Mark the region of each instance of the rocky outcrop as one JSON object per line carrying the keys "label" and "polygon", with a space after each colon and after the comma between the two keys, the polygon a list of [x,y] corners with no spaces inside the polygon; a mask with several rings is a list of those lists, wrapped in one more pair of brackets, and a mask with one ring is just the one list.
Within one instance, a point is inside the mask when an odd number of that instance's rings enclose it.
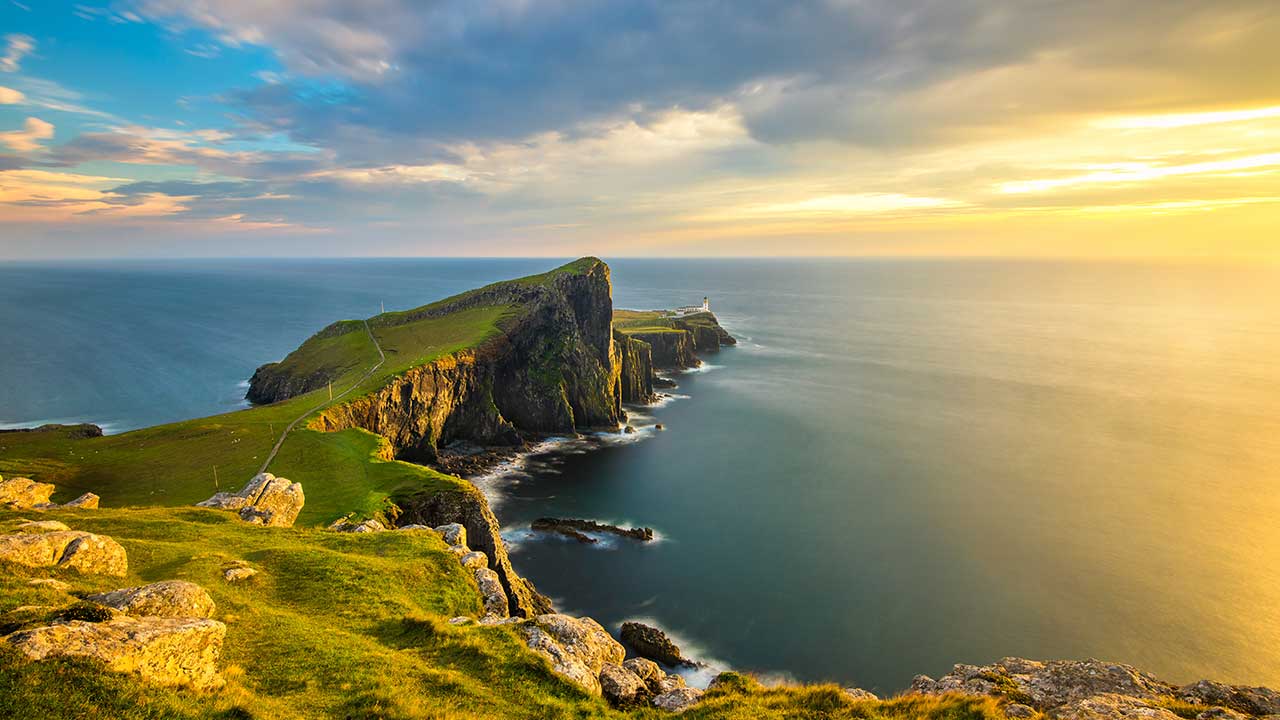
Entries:
{"label": "rocky outcrop", "polygon": [[518,626],[520,635],[531,649],[548,660],[553,670],[589,693],[598,696],[602,693],[600,675],[606,664],[619,665],[624,661],[625,649],[591,618],[578,618],[557,614],[546,614],[524,621]]}
{"label": "rocky outcrop", "polygon": [[659,369],[684,369],[698,367],[702,361],[695,355],[692,335],[686,331],[673,329],[657,331],[628,333],[630,337],[644,342],[650,346],[652,367]]}
{"label": "rocky outcrop", "polygon": [[911,684],[910,692],[937,694],[952,692],[1002,697],[1015,704],[1045,713],[1056,720],[1100,720],[1104,718],[1145,718],[1151,720],[1171,720],[1176,716],[1165,705],[1175,700],[1207,707],[1202,717],[1222,717],[1214,708],[1257,717],[1280,714],[1280,693],[1266,688],[1227,685],[1204,681],[1181,687],[1164,682],[1129,665],[1092,660],[1042,662],[1017,658],[1006,658],[988,666],[956,665],[952,672],[936,680],[920,675]]}
{"label": "rocky outcrop", "polygon": [[215,689],[223,684],[217,668],[226,629],[223,623],[208,619],[117,616],[103,622],[71,620],[9,634],[3,639],[29,659],[40,660],[55,657],[80,657],[100,661],[111,671],[132,673],[151,683],[173,686],[189,686],[199,689]]}
{"label": "rocky outcrop", "polygon": [[704,694],[702,690],[694,688],[682,687],[661,694],[653,698],[652,704],[659,709],[675,713],[681,713],[698,702]]}
{"label": "rocky outcrop", "polygon": [[645,682],[633,672],[624,666],[610,663],[603,666],[598,676],[603,697],[615,706],[623,707],[641,703],[653,695]]}
{"label": "rocky outcrop", "polygon": [[532,583],[517,574],[511,564],[505,545],[502,541],[498,522],[482,493],[472,486],[460,484],[456,490],[444,490],[420,493],[403,499],[398,503],[402,510],[400,521],[405,524],[418,524],[434,527],[444,535],[441,525],[456,524],[463,531],[458,543],[449,542],[450,537],[445,537],[446,544],[468,546],[467,551],[476,550],[484,553],[488,559],[488,567],[496,572],[508,599],[510,616],[530,617],[551,612],[551,602],[537,592]]}
{"label": "rocky outcrop", "polygon": [[695,663],[683,657],[678,646],[661,630],[638,622],[624,622],[621,628],[621,640],[632,648],[639,656],[671,666],[693,667]]}
{"label": "rocky outcrop", "polygon": [[620,394],[622,402],[638,404],[650,403],[657,399],[653,386],[654,372],[651,345],[640,339],[615,330],[613,335],[619,358],[620,368]]}
{"label": "rocky outcrop", "polygon": [[98,509],[100,500],[99,496],[91,492],[87,492],[63,505],[60,507],[68,509]]}
{"label": "rocky outcrop", "polygon": [[655,535],[651,528],[624,528],[590,520],[563,518],[538,518],[531,523],[531,529],[535,531],[557,533],[584,543],[594,544],[598,541],[584,533],[590,532],[611,534],[643,542],[652,541]]}
{"label": "rocky outcrop", "polygon": [[196,505],[237,512],[241,519],[251,524],[280,527],[292,527],[305,502],[302,486],[283,478],[278,478],[269,473],[262,473],[256,476],[237,493],[220,492]]}
{"label": "rocky outcrop", "polygon": [[0,560],[31,567],[52,567],[75,570],[82,573],[121,576],[127,573],[127,556],[124,548],[111,538],[82,531],[62,530],[32,532],[29,526],[25,531],[15,534],[0,536]]}
{"label": "rocky outcrop", "polygon": [[146,585],[86,596],[84,600],[115,609],[128,615],[179,618],[210,618],[215,610],[214,602],[207,592],[197,584],[179,580],[169,580]]}
{"label": "rocky outcrop", "polygon": [[487,567],[474,568],[473,573],[481,596],[484,615],[482,621],[487,620],[501,619],[509,616],[509,602],[502,584],[497,573]]}
{"label": "rocky outcrop", "polygon": [[50,505],[50,497],[56,488],[52,484],[36,482],[28,478],[22,477],[15,477],[5,480],[0,480],[0,507],[6,507],[12,509],[29,509]]}

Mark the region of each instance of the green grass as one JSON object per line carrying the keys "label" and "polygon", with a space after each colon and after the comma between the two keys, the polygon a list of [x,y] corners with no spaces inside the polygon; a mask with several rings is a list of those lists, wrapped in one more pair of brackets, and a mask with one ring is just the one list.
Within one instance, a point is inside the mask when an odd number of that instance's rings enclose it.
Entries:
{"label": "green grass", "polygon": [[682,332],[694,327],[718,328],[713,315],[705,313],[677,316],[668,311],[644,311],[616,309],[613,314],[613,328],[627,334],[648,334],[670,332]]}
{"label": "green grass", "polygon": [[[143,686],[129,676],[106,672],[90,661],[62,659],[30,663],[0,642],[0,717],[81,718],[401,718],[405,720],[488,718],[658,718],[664,715],[651,707],[618,712],[553,674],[543,660],[526,649],[511,627],[448,626],[448,617],[477,614],[480,606],[475,586],[440,539],[432,532],[344,534],[309,528],[262,528],[246,526],[229,513],[199,508],[152,508],[87,511],[49,511],[40,518],[63,520],[72,527],[111,536],[125,547],[131,564],[128,578],[110,578],[0,564],[0,621],[11,621],[20,605],[68,606],[80,595],[166,579],[185,579],[208,589],[218,606],[214,617],[228,625],[221,667],[228,686],[211,693]],[[708,694],[707,700],[683,717],[694,719],[841,718],[931,718],[939,720],[994,720],[1004,717],[995,700],[972,698],[909,698],[880,702],[852,701],[834,686],[764,688],[743,675],[737,682]],[[224,567],[243,562],[260,572],[245,582],[230,584],[221,579]],[[55,576],[71,584],[70,593],[26,584],[31,578]],[[0,510],[0,533],[10,531],[26,513]]]}

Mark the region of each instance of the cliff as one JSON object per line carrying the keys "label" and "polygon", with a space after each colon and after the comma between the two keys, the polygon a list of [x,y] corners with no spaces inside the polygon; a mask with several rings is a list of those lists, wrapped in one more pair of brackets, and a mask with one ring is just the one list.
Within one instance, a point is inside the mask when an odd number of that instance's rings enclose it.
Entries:
{"label": "cliff", "polygon": [[651,345],[639,338],[614,330],[613,335],[620,361],[620,391],[622,401],[628,403],[643,404],[652,402],[657,398],[653,388],[654,367]]}
{"label": "cliff", "polygon": [[701,361],[696,353],[716,352],[723,346],[736,344],[736,340],[720,326],[714,314],[705,312],[688,315],[676,315],[667,311],[643,311],[619,310],[614,313],[614,330],[617,335],[643,342],[650,346],[652,366],[662,369],[686,369],[699,366]]}

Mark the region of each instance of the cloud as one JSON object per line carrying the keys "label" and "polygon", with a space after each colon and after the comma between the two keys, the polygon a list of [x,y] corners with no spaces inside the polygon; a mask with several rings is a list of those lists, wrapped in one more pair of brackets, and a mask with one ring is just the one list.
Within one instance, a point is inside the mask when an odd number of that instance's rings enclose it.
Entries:
{"label": "cloud", "polygon": [[9,34],[4,37],[5,45],[4,53],[0,57],[0,71],[12,73],[19,71],[22,59],[35,50],[35,41],[32,37],[22,34]]}
{"label": "cloud", "polygon": [[54,126],[50,123],[35,117],[27,117],[23,129],[4,132],[0,132],[0,144],[6,145],[16,152],[31,152],[41,148],[40,142],[54,137]]}
{"label": "cloud", "polygon": [[9,104],[21,104],[25,98],[23,93],[15,89],[0,86],[0,105]]}

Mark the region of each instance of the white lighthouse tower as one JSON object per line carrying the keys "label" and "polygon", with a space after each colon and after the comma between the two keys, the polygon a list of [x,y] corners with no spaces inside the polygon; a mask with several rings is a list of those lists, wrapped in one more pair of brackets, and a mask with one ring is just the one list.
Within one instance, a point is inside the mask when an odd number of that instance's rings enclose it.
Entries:
{"label": "white lighthouse tower", "polygon": [[704,296],[702,307],[702,312],[710,312],[709,299],[708,297]]}

